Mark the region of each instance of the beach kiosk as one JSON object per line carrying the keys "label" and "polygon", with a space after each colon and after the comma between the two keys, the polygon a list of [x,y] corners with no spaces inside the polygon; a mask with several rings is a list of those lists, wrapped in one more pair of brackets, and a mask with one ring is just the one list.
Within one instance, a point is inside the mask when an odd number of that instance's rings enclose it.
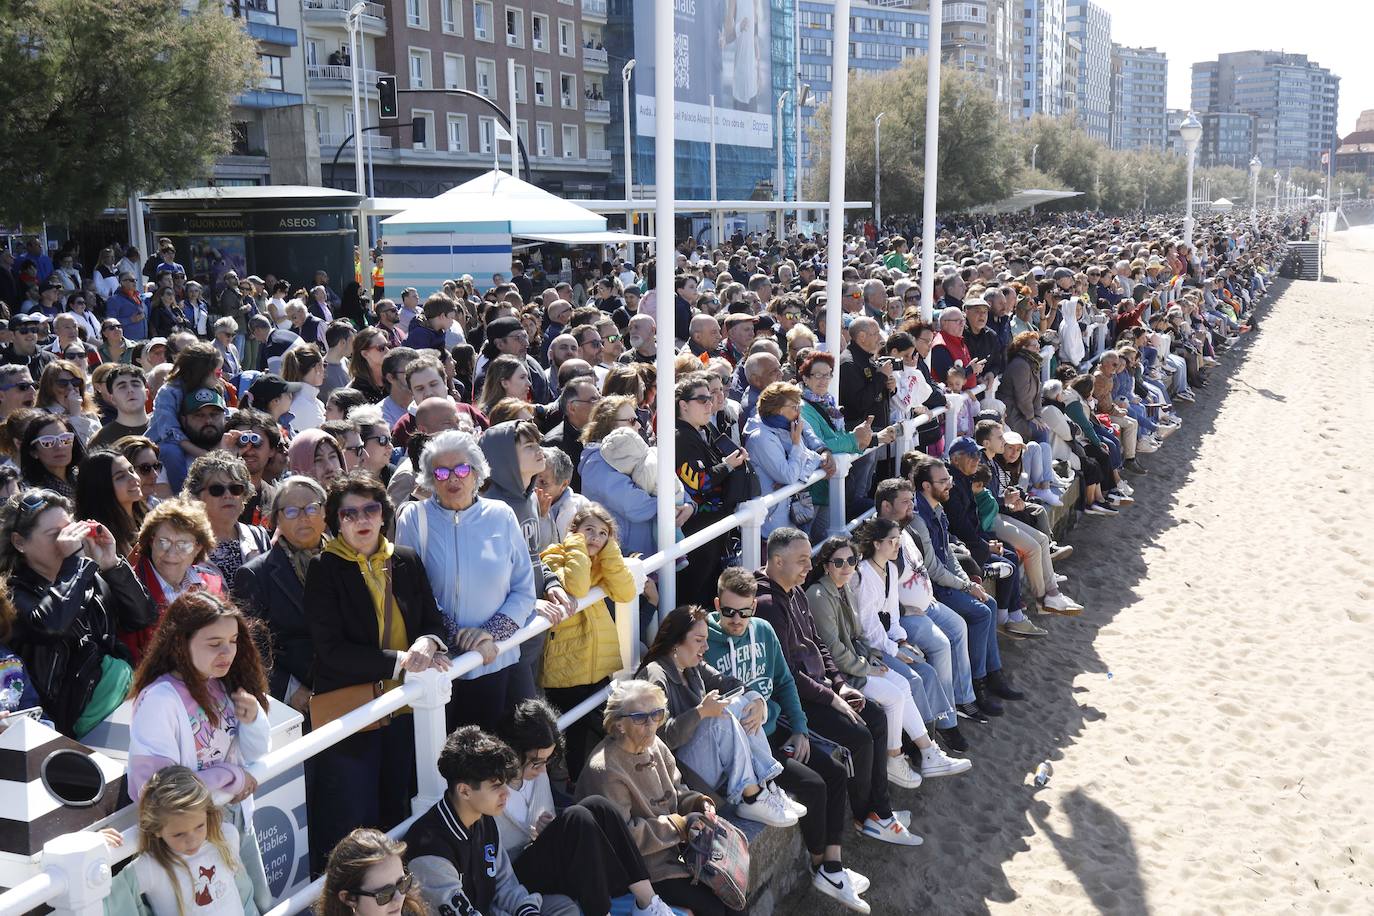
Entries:
{"label": "beach kiosk", "polygon": [[619,245],[632,242],[654,241],[652,237],[607,231],[607,218],[501,171],[492,171],[383,220],[388,290],[414,286],[423,298],[440,289],[444,280],[471,274],[481,290],[493,286],[495,274],[507,281],[510,277],[513,246],[531,242],[551,242],[569,245]]}

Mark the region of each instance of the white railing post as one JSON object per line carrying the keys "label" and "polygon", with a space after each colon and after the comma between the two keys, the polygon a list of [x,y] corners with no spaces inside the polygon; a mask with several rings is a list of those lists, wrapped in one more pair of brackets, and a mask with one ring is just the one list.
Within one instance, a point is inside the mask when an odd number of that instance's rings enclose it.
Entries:
{"label": "white railing post", "polygon": [[762,535],[761,530],[769,510],[759,498],[740,504],[736,509],[736,514],[740,520],[741,556],[742,567],[752,572],[762,566]]}
{"label": "white railing post", "polygon": [[1051,380],[1051,366],[1055,351],[1053,347],[1049,346],[1045,346],[1040,349],[1040,357],[1041,361],[1040,365],[1041,385]]}
{"label": "white railing post", "polygon": [[643,594],[647,577],[642,560],[635,558],[626,558],[625,562],[634,580],[636,599],[626,603],[616,603],[614,611],[622,664],[622,668],[633,671],[637,669],[639,664],[640,629],[639,612],[640,606],[639,597]]}
{"label": "white railing post", "polygon": [[852,454],[835,454],[834,458],[836,463],[836,473],[828,481],[829,498],[828,513],[828,534],[836,534],[844,529],[846,518],[846,480],[856,456]]}
{"label": "white railing post", "polygon": [[446,785],[438,770],[437,760],[447,736],[446,707],[452,695],[451,680],[436,668],[406,676],[407,683],[417,683],[421,689],[421,696],[411,703],[416,753],[417,794],[412,803],[412,814],[422,814],[441,799],[446,790]]}
{"label": "white railing post", "polygon": [[947,410],[945,416],[944,446],[947,450],[958,435],[958,417],[962,411],[965,395],[956,393],[946,395]]}
{"label": "white railing post", "polygon": [[58,836],[44,845],[42,860],[44,870],[63,876],[65,888],[52,904],[55,916],[102,916],[104,899],[109,895],[111,884],[110,851],[99,833],[85,831]]}

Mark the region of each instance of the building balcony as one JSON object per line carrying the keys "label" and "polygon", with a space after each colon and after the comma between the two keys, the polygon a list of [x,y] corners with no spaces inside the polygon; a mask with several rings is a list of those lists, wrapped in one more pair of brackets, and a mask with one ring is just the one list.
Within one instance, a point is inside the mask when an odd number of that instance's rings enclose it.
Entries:
{"label": "building balcony", "polygon": [[[327,133],[321,132],[319,136],[319,145],[322,158],[331,158],[347,138],[348,144],[341,155],[348,156],[354,148],[357,138],[349,139],[350,134],[340,133]],[[392,138],[372,131],[364,132],[362,141],[367,147],[376,150],[388,150],[392,148]]]}
{"label": "building balcony", "polygon": [[597,21],[603,23],[608,22],[608,4],[607,0],[581,0],[581,9],[584,20]]}
{"label": "building balcony", "polygon": [[[306,74],[310,92],[328,94],[351,95],[354,68],[346,65],[307,65]],[[382,73],[376,70],[368,69],[362,71],[362,78],[361,90],[364,96],[377,96],[376,84]]]}
{"label": "building balcony", "polygon": [[603,49],[584,47],[582,52],[584,68],[589,72],[608,73],[608,52]]}
{"label": "building balcony", "polygon": [[586,121],[594,123],[610,123],[610,101],[603,99],[584,99],[583,105],[586,116]]}
{"label": "building balcony", "polygon": [[610,163],[612,156],[610,149],[591,149],[587,151],[587,158],[590,163]]}
{"label": "building balcony", "polygon": [[[354,4],[354,0],[303,0],[303,17],[305,22],[312,25],[342,29],[347,29],[347,14]],[[366,2],[364,11],[359,20],[359,26],[362,33],[379,37],[387,35],[387,25],[385,15],[385,7],[378,3]]]}

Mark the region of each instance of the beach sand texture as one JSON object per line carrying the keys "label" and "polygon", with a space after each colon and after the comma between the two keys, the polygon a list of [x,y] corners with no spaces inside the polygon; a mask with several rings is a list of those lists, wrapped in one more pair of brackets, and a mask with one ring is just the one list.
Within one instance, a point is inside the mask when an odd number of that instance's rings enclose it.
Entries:
{"label": "beach sand texture", "polygon": [[[845,863],[873,879],[867,898],[875,913],[1192,914],[1374,913],[1374,551],[1369,536],[1374,470],[1374,226],[1334,235],[1324,283],[1282,281],[1262,306],[1258,330],[1224,356],[1212,384],[1181,410],[1186,423],[1158,453],[1142,457],[1151,473],[1134,479],[1137,502],[1115,519],[1084,517],[1069,537],[1076,554],[1060,566],[1071,578],[1064,590],[1088,607],[1080,618],[1038,617],[1052,635],[1040,641],[1003,642],[1004,665],[1030,697],[987,725],[963,724],[976,766],[968,775],[929,781],[914,792],[893,789],[893,807],[909,807],[925,846],[904,850],[845,835]],[[781,903],[780,913],[839,913],[808,884]],[[1048,787],[1036,789],[1030,775],[1046,759],[1055,769]]]}

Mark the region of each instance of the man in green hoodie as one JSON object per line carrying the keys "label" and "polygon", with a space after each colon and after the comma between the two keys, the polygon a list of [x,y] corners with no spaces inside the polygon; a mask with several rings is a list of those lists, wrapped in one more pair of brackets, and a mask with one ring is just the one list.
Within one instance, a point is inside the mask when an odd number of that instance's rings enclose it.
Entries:
{"label": "man in green hoodie", "polygon": [[799,823],[811,858],[813,886],[857,913],[869,913],[869,905],[859,895],[868,889],[868,879],[841,866],[841,841],[846,821],[846,773],[841,765],[823,753],[812,753],[807,733],[807,723],[793,677],[775,631],[768,622],[755,616],[757,584],[752,574],[739,567],[728,567],[720,574],[714,612],[708,616],[708,645],[705,660],[716,669],[741,680],[747,690],[757,691],[767,704],[767,717],[763,727],[775,756],[785,767],[775,782],[804,806]]}

